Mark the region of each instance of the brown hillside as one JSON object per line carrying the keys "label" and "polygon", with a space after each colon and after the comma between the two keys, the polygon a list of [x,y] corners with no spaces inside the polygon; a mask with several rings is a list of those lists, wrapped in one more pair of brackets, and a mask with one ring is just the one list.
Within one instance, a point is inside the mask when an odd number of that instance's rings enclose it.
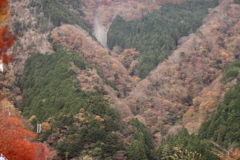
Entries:
{"label": "brown hillside", "polygon": [[[109,55],[110,52],[106,49],[102,47],[99,43],[92,39],[90,35],[81,28],[70,25],[62,25],[62,26],[53,30],[51,37],[53,39],[53,43],[60,43],[66,45],[75,50],[79,52],[90,64],[95,65],[100,68],[107,80],[113,83],[118,89],[122,97],[126,96],[131,90],[135,86],[135,82],[121,62]],[[118,98],[116,97],[117,93],[110,87],[109,94],[113,98],[115,103],[117,107],[121,109],[124,117],[131,116],[131,112],[127,106],[120,102]]]}
{"label": "brown hillside", "polygon": [[[209,15],[205,18],[204,23],[194,34],[189,35],[167,60],[162,63],[154,70],[150,74],[147,78],[141,81],[125,100],[126,104],[131,108],[132,112],[136,115],[141,115],[152,133],[164,134],[174,132],[174,126],[183,125],[192,133],[197,133],[201,123],[208,118],[212,111],[216,110],[216,105],[220,103],[224,92],[224,86],[219,81],[221,77],[223,70],[229,63],[235,59],[235,56],[240,54],[239,46],[240,40],[239,32],[240,26],[239,17],[240,19],[240,6],[231,2],[230,0],[225,0],[216,8],[209,11]],[[234,85],[234,81],[232,84],[228,84],[228,88]]]}
{"label": "brown hillside", "polygon": [[[98,85],[109,93],[104,97],[110,96],[113,101],[112,104],[121,109],[123,113],[123,117],[131,117],[132,113],[143,122],[157,138],[160,134],[173,133],[183,124],[191,133],[197,133],[200,124],[209,117],[216,107],[221,101],[224,93],[236,83],[234,81],[225,85],[219,82],[224,68],[236,58],[240,54],[240,50],[239,46],[240,42],[240,5],[233,4],[231,0],[224,0],[216,9],[209,9],[209,15],[205,18],[204,23],[197,32],[181,39],[178,47],[167,60],[160,64],[156,69],[152,71],[148,77],[140,82],[136,85],[136,81],[128,74],[134,74],[134,67],[138,63],[134,57],[135,53],[134,49],[126,50],[117,54],[111,53],[79,27],[68,25],[64,25],[52,31],[51,36],[54,42],[66,45],[79,52],[90,63],[99,67],[108,81],[113,82],[121,95],[117,96],[118,92],[111,87],[106,85]],[[163,4],[168,2],[177,3],[183,2],[184,0],[161,1],[157,0],[85,0],[85,4],[84,13],[86,14],[85,19],[92,28],[97,15],[101,24],[106,28],[106,33],[114,18],[119,14],[126,20],[138,20],[144,15],[158,8]],[[25,60],[32,54],[38,51],[42,53],[51,52],[51,45],[47,40],[47,36],[52,27],[50,23],[46,24],[47,30],[41,32],[41,28],[34,28],[36,20],[27,7],[29,0],[23,0],[12,3],[11,7],[13,11],[13,21],[18,21],[23,24],[31,22],[31,27],[22,31],[12,51],[15,55],[15,60],[12,66],[15,75],[22,75]],[[86,90],[91,89],[92,85],[99,82],[100,80],[95,70],[89,70],[87,71],[79,71],[79,78]],[[129,62],[126,57],[130,57],[133,63]],[[43,17],[42,12],[39,16]]]}
{"label": "brown hillside", "polygon": [[119,15],[124,18],[124,20],[128,21],[133,20],[137,20],[141,18],[144,15],[151,12],[156,9],[160,8],[162,4],[169,3],[174,3],[179,4],[187,0],[84,0],[84,4],[87,6],[84,8],[84,12],[86,15],[85,20],[91,24],[95,23],[94,22],[94,15],[97,13],[100,17],[100,22],[108,29],[111,24],[111,23],[117,15]]}
{"label": "brown hillside", "polygon": [[[52,27],[53,27],[51,23],[41,24],[36,25],[37,21],[37,17],[32,13],[30,12],[30,8],[28,8],[28,6],[30,2],[30,0],[23,0],[19,1],[11,2],[10,5],[12,16],[9,22],[10,25],[14,31],[17,30],[17,38],[14,47],[8,52],[14,55],[14,60],[12,64],[9,66],[11,66],[11,70],[15,76],[19,76],[22,75],[24,69],[24,65],[27,58],[32,54],[38,52],[44,54],[48,52],[52,52],[51,44],[49,42],[47,37]],[[44,18],[43,12],[38,15],[39,18]]]}

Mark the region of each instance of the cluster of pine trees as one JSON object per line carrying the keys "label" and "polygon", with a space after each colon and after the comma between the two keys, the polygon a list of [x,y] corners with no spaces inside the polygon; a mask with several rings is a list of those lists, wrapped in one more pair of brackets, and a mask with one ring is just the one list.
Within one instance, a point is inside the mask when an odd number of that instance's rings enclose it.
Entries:
{"label": "cluster of pine trees", "polygon": [[[46,120],[50,117],[49,124],[51,127],[47,130],[45,132],[41,140],[47,140],[51,134],[57,133],[60,128],[67,138],[55,146],[58,150],[62,158],[66,157],[66,152],[69,159],[77,156],[83,151],[90,150],[98,150],[97,153],[91,153],[97,157],[112,156],[117,150],[121,150],[123,147],[119,139],[113,132],[121,129],[120,118],[121,120],[118,110],[110,106],[108,101],[104,99],[102,93],[97,91],[93,92],[89,92],[81,90],[80,82],[77,80],[76,76],[77,72],[71,67],[70,62],[72,62],[80,69],[90,69],[93,67],[85,61],[80,55],[66,47],[58,45],[54,47],[56,53],[43,55],[38,53],[32,56],[27,61],[25,65],[25,70],[20,85],[23,92],[23,101],[21,110],[23,111],[23,115],[28,118],[35,114],[37,116],[31,120],[33,125],[36,126],[36,123],[42,122]],[[110,143],[116,144],[115,150],[113,146],[109,147]],[[66,132],[63,131],[66,125],[68,129]],[[91,148],[83,148],[88,146]]]}
{"label": "cluster of pine trees", "polygon": [[131,21],[127,22],[123,20],[120,16],[117,16],[110,27],[108,34],[108,45],[111,50],[115,45],[125,48],[136,48],[140,52],[138,68],[138,74],[140,78],[146,77],[151,70],[155,68],[158,64],[170,55],[171,51],[176,48],[178,39],[183,36],[187,36],[189,34],[194,32],[202,23],[203,17],[207,15],[208,9],[216,6],[218,1],[214,0],[209,2],[203,1],[188,1],[182,4],[167,4],[163,5],[160,9],[153,12],[145,16],[141,19],[137,21]]}
{"label": "cluster of pine trees", "polygon": [[[73,1],[67,1],[67,2],[63,0],[59,1],[55,1],[49,0],[38,1],[32,0],[30,4],[29,3],[29,7],[37,7],[36,10],[37,10],[44,13],[44,16],[52,22],[54,26],[59,26],[64,23],[67,24],[75,24],[80,26],[85,30],[89,32],[90,31],[89,28],[86,23],[81,17],[82,16],[84,16],[84,14],[81,8],[83,4],[81,0]],[[65,4],[70,5],[78,12],[76,13],[74,12],[69,10],[66,6],[67,5]]]}
{"label": "cluster of pine trees", "polygon": [[158,159],[174,159],[173,156],[176,155],[180,155],[176,151],[176,147],[182,151],[193,153],[191,154],[186,154],[190,156],[195,156],[194,160],[195,159],[203,160],[208,159],[214,160],[221,159],[236,159],[240,158],[238,150],[240,146],[240,140],[239,136],[240,132],[240,116],[240,107],[239,109],[240,102],[239,98],[240,94],[240,60],[236,60],[229,65],[225,70],[222,80],[223,83],[229,83],[227,82],[237,81],[237,84],[232,88],[227,91],[224,97],[224,101],[219,105],[209,121],[204,122],[201,127],[197,136],[193,135],[189,135],[186,129],[184,129],[177,134],[177,135],[173,137],[169,136],[165,142],[160,146],[157,152],[157,157],[161,157]]}

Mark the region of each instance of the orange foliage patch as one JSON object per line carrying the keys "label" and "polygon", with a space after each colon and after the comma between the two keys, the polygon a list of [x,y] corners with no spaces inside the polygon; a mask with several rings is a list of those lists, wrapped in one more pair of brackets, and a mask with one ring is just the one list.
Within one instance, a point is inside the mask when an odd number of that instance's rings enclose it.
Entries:
{"label": "orange foliage patch", "polygon": [[1,120],[0,127],[0,153],[2,153],[7,159],[16,160],[20,160],[18,159],[25,160],[30,160],[34,159],[36,153],[34,147],[31,143],[30,140],[35,137],[35,134],[25,128],[23,124],[23,120],[15,116],[9,116],[7,111],[2,108],[0,110],[0,122]]}
{"label": "orange foliage patch", "polygon": [[0,23],[4,21],[5,21],[8,16],[8,6],[7,8],[8,3],[7,0],[1,0],[0,3]]}
{"label": "orange foliage patch", "polygon": [[[0,56],[4,64],[11,62],[13,58],[12,59],[12,55],[9,55],[5,54],[7,50],[8,49],[12,46],[14,42],[14,38],[11,32],[9,31],[7,26],[0,25]],[[0,23],[6,21],[6,20],[8,17],[8,4],[7,0],[1,0],[0,5]]]}
{"label": "orange foliage patch", "polygon": [[[2,63],[6,64],[13,60],[12,55],[7,55],[6,53],[7,49],[8,49],[12,46],[14,42],[14,38],[11,32],[10,33],[7,26],[3,26],[2,22],[5,22],[8,17],[8,4],[7,0],[1,0],[0,3],[0,64],[2,65]],[[0,100],[2,99],[2,95],[0,93]],[[2,66],[0,67],[2,68]]]}
{"label": "orange foliage patch", "polygon": [[7,27],[0,26],[0,57],[2,57],[3,63],[7,64],[8,63],[13,60],[12,55],[8,55],[4,53],[8,50],[6,49],[9,49],[14,43],[14,38],[11,33],[11,31],[10,33]]}
{"label": "orange foliage patch", "polygon": [[[14,38],[11,32],[9,32],[8,27],[0,25],[0,56],[2,60],[3,63],[8,63],[13,60],[12,55],[9,55],[5,54],[8,48],[9,48],[13,45],[14,39]],[[1,0],[0,5],[0,23],[5,21],[8,17],[8,4],[7,0]]]}
{"label": "orange foliage patch", "polygon": [[47,157],[50,157],[50,153],[46,145],[42,143],[33,143],[33,145],[35,148],[36,154],[37,152],[35,159],[36,160],[46,160]]}
{"label": "orange foliage patch", "polygon": [[[0,139],[0,153],[2,153],[7,159],[12,160],[46,160],[47,157],[50,157],[50,153],[47,147],[47,146],[42,143],[32,143],[31,140],[35,139],[35,134],[31,131],[30,131],[25,127],[23,123],[23,119],[19,118],[18,114],[14,108],[9,108],[9,106],[7,106],[7,101],[5,100],[6,102],[1,104],[0,107]],[[11,114],[8,113],[11,112]]]}

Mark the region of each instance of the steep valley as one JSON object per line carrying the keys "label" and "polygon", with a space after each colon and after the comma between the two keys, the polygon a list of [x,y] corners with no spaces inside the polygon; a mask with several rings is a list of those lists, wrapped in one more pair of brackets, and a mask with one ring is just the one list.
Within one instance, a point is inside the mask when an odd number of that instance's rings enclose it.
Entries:
{"label": "steep valley", "polygon": [[[179,0],[60,0],[11,0],[9,5],[11,10],[11,18],[7,22],[17,36],[14,46],[7,53],[15,57],[11,63],[4,65],[4,72],[0,73],[1,79],[1,105],[11,109],[17,108],[26,121],[32,131],[36,132],[37,123],[42,123],[42,132],[38,140],[47,145],[50,151],[49,159],[60,159],[85,160],[89,159],[142,160],[151,159],[155,160],[166,159],[216,159],[239,158],[239,148],[238,107],[239,72],[240,40],[240,5],[237,0],[207,1],[191,2]],[[217,154],[213,148],[218,145],[227,148],[229,144],[236,144],[235,149],[229,150],[229,156]],[[168,21],[171,26],[166,31],[169,35],[158,32],[151,33],[151,27],[156,28],[166,25]],[[187,16],[190,19],[173,19],[176,14]],[[144,76],[141,76],[141,67],[144,68]],[[165,37],[166,41],[161,40],[161,35]],[[163,45],[160,50],[154,47]],[[147,63],[152,65],[149,70]],[[147,48],[147,53],[141,49]]]}
{"label": "steep valley", "polygon": [[[221,102],[225,89],[233,86],[228,83],[228,87],[225,86],[219,82],[223,70],[228,64],[232,62],[239,53],[238,48],[239,39],[238,30],[239,23],[236,14],[227,14],[228,12],[236,13],[236,5],[234,5],[227,10],[225,9],[226,5],[230,5],[230,2],[224,1],[218,7],[211,10],[209,15],[205,18],[205,22],[195,33],[188,36],[183,44],[178,47],[167,60],[160,64],[156,69],[152,71],[148,77],[140,82],[125,100],[128,105],[136,115],[141,115],[146,118],[145,124],[151,128],[153,133],[161,126],[163,131],[169,132],[175,124],[178,127],[181,122],[176,123],[176,119],[183,118],[183,125],[192,133],[197,133],[198,129],[203,121],[205,121],[211,112],[215,110],[217,105]],[[228,27],[223,29],[221,23],[225,23]],[[229,32],[235,32],[230,37]],[[223,43],[218,42],[222,39]]]}

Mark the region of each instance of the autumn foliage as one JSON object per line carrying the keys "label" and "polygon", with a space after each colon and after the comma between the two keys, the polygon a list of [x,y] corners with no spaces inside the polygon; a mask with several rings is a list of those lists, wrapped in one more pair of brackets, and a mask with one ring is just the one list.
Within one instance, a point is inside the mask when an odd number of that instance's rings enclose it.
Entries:
{"label": "autumn foliage", "polygon": [[[181,119],[185,127],[192,133],[196,133],[200,127],[201,123],[209,118],[211,113],[215,110],[217,105],[221,102],[224,91],[224,86],[219,81],[221,77],[223,69],[236,57],[239,57],[239,49],[238,45],[240,41],[237,33],[240,24],[235,17],[239,14],[239,7],[233,7],[227,11],[220,8],[225,6],[222,3],[216,10],[214,13],[210,14],[206,17],[206,23],[194,34],[189,35],[178,47],[169,58],[160,64],[156,69],[152,71],[148,77],[140,82],[136,86],[125,100],[127,105],[130,107],[133,113],[143,116],[146,121],[146,126],[154,133],[158,128],[164,134],[174,128],[172,124],[176,124],[176,120]],[[229,23],[225,20],[232,18],[233,23],[223,30],[222,29],[220,23]],[[231,84],[226,84],[226,90],[228,86],[235,83],[231,81]],[[222,14],[213,14],[217,12],[216,11]]]}
{"label": "autumn foliage", "polygon": [[[0,106],[0,153],[4,155],[7,159],[12,160],[45,160],[46,156],[50,156],[49,152],[47,148],[44,144],[40,143],[32,143],[31,140],[35,139],[35,134],[27,128],[25,127],[23,119],[19,118],[18,113],[8,100],[0,98],[1,103]],[[9,31],[7,24],[5,24],[6,20],[9,16],[9,9],[7,0],[1,0],[0,3],[0,63],[6,64],[13,60],[12,55],[8,55],[6,52],[14,43],[15,36]]]}
{"label": "autumn foliage", "polygon": [[83,30],[73,26],[69,25],[62,25],[62,26],[53,30],[52,33],[51,37],[53,41],[53,43],[59,43],[67,46],[77,51],[82,54],[85,59],[91,64],[96,65],[100,68],[107,80],[115,84],[118,89],[122,92],[129,92],[134,85],[134,80],[130,77],[128,72],[122,63],[115,58],[110,55],[109,54],[107,50],[100,45],[90,37]]}
{"label": "autumn foliage", "polygon": [[0,122],[1,120],[0,127],[0,153],[1,153],[8,159],[15,160],[19,159],[26,160],[30,160],[34,159],[35,155],[35,150],[34,145],[29,141],[35,137],[35,134],[25,128],[23,124],[23,120],[13,115],[14,116],[9,116],[8,110],[2,108],[1,106],[0,111]]}
{"label": "autumn foliage", "polygon": [[46,160],[46,157],[50,157],[50,153],[46,145],[42,143],[34,143],[32,144],[35,148],[36,153],[35,157],[35,160]]}
{"label": "autumn foliage", "polygon": [[3,22],[5,22],[8,17],[8,6],[7,8],[8,3],[7,0],[1,0],[0,5],[0,56],[4,64],[11,62],[9,61],[12,61],[12,55],[7,55],[6,53],[7,49],[8,49],[13,45],[14,41],[14,37],[10,31],[9,31],[7,26],[4,26]]}
{"label": "autumn foliage", "polygon": [[36,136],[32,131],[28,130],[28,128],[23,124],[25,124],[24,120],[18,117],[18,113],[16,112],[15,108],[11,107],[11,103],[4,99],[1,103],[0,108],[0,141],[0,153],[2,153],[7,159],[12,160],[46,160],[46,157],[50,157],[50,154],[48,149],[47,146],[42,143],[33,143],[32,141]]}
{"label": "autumn foliage", "polygon": [[8,16],[8,6],[7,8],[8,3],[7,0],[1,0],[0,3],[0,23],[5,21]]}
{"label": "autumn foliage", "polygon": [[9,55],[5,54],[7,50],[8,49],[13,45],[14,41],[14,39],[12,35],[9,31],[7,27],[0,26],[0,57],[2,57],[3,64],[4,63],[6,64],[13,60],[12,55]]}

